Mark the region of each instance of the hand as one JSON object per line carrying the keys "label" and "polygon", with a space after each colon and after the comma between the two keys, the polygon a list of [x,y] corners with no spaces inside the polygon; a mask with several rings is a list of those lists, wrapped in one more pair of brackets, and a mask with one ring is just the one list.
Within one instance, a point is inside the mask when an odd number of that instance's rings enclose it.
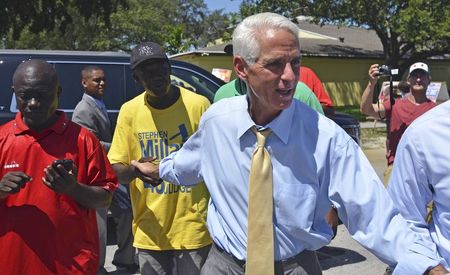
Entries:
{"label": "hand", "polygon": [[23,188],[27,185],[25,184],[33,179],[32,178],[23,172],[17,171],[13,171],[15,172],[9,172],[4,175],[0,182],[0,199],[6,198],[9,194],[13,194],[17,193]]}
{"label": "hand", "polygon": [[67,194],[71,192],[75,188],[78,186],[77,177],[77,168],[74,164],[71,171],[67,171],[61,163],[56,168],[51,165],[47,166],[44,170],[45,175],[42,179],[44,184],[51,189],[58,193],[63,193]]}
{"label": "hand", "polygon": [[327,214],[326,213],[325,219],[328,224],[332,227],[338,226],[339,222],[339,218],[338,216],[337,209],[335,207],[331,207],[331,208]]}
{"label": "hand", "polygon": [[440,264],[435,267],[429,270],[424,273],[426,275],[442,275],[449,274],[449,271],[448,271]]}
{"label": "hand", "polygon": [[134,160],[131,161],[131,166],[133,166],[134,167],[138,178],[145,182],[149,183],[153,186],[157,186],[162,183],[162,179],[160,179],[159,174],[159,164],[156,164],[156,158],[152,157],[153,158],[142,158],[138,161]]}
{"label": "hand", "polygon": [[369,82],[370,80],[371,84],[376,84],[377,80],[378,82],[379,74],[379,64],[374,64],[370,66],[368,73],[369,77]]}

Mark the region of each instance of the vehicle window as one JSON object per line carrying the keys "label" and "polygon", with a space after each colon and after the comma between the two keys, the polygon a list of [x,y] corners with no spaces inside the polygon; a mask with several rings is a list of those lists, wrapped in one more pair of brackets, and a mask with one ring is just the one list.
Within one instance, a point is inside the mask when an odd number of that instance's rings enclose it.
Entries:
{"label": "vehicle window", "polygon": [[62,92],[59,101],[59,109],[62,109],[66,111],[73,111],[76,105],[81,99],[83,93],[83,89],[81,85],[80,76],[81,69],[85,66],[82,64],[78,64],[52,63],[56,70],[60,84],[62,88]]}
{"label": "vehicle window", "polygon": [[219,87],[213,82],[204,76],[199,74],[194,71],[176,67],[172,67],[172,80],[177,82],[181,86],[183,86],[191,90],[208,98],[212,103],[215,93]]}
{"label": "vehicle window", "polygon": [[194,86],[193,86],[187,82],[172,74],[171,77],[172,84],[183,87],[196,93],[198,93],[197,92]]}
{"label": "vehicle window", "polygon": [[19,111],[17,108],[17,104],[15,95],[16,94],[12,93],[12,97],[11,98],[9,111],[15,113]]}
{"label": "vehicle window", "polygon": [[[1,73],[0,78],[0,113],[6,113],[12,112],[11,108],[15,109],[15,98],[13,97],[12,86],[12,78],[17,66],[18,66],[23,59],[23,57],[7,57],[0,56],[0,69]],[[11,106],[11,102],[13,102],[14,106]]]}
{"label": "vehicle window", "polygon": [[[59,108],[68,111],[72,111],[80,100],[84,92],[81,82],[81,70],[86,66],[91,65],[86,63],[56,63],[55,66],[62,89],[62,94],[60,99]],[[124,65],[118,64],[102,64],[97,66],[99,66],[105,71],[106,83],[106,93],[104,100],[107,109],[118,110],[124,101],[125,99],[125,89],[126,87],[124,75]]]}

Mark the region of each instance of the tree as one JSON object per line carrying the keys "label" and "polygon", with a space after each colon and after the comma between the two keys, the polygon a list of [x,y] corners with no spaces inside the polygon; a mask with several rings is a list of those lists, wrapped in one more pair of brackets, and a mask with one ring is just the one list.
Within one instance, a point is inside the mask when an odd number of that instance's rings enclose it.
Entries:
{"label": "tree", "polygon": [[56,22],[53,29],[47,29],[37,32],[33,32],[30,26],[25,26],[14,40],[12,30],[4,37],[2,43],[5,48],[21,49],[76,50],[106,50],[109,45],[105,45],[105,41],[109,41],[108,33],[106,23],[101,18],[93,16],[87,19],[80,15],[77,9],[71,7],[67,7],[68,14],[73,18],[70,24],[66,25],[63,33],[60,29],[59,22]]}
{"label": "tree", "polygon": [[125,5],[125,0],[33,0],[26,1],[6,0],[2,0],[2,6],[0,9],[0,35],[4,36],[9,32],[13,39],[17,39],[25,28],[34,33],[42,31],[52,31],[57,25],[61,32],[64,32],[67,26],[72,23],[73,18],[68,11],[68,7],[73,7],[86,19],[93,17],[99,17],[107,26],[110,23],[109,18],[110,14],[120,5]]}
{"label": "tree", "polygon": [[[277,12],[286,15],[291,18],[297,15],[306,15],[314,17],[314,22],[323,24],[328,23],[350,26],[357,26],[374,30],[380,39],[383,48],[385,63],[392,67],[399,68],[401,73],[405,72],[412,63],[431,57],[444,55],[450,53],[450,1],[446,0],[348,0],[317,0],[281,1],[283,9],[281,12],[277,6],[280,1],[270,0],[245,0],[244,4],[252,6],[250,10],[258,12],[265,11]],[[248,11],[241,6],[241,14]]]}
{"label": "tree", "polygon": [[308,2],[306,6],[309,13],[315,17],[315,21],[322,23],[336,22],[346,25],[354,25],[375,30],[383,46],[384,57],[387,64],[393,67],[399,67],[401,74],[413,63],[434,56],[439,56],[450,53],[450,2],[443,0],[379,0],[365,1],[359,0],[341,1],[318,0]]}
{"label": "tree", "polygon": [[[114,10],[108,16],[107,20],[92,13],[83,15],[80,6],[76,5],[76,0],[68,1],[70,5],[64,7],[65,18],[54,17],[49,25],[44,28],[33,28],[33,22],[38,22],[37,18],[22,22],[20,26],[10,26],[0,42],[0,46],[7,48],[76,50],[106,51],[129,51],[133,46],[142,41],[153,41],[159,43],[165,47],[169,53],[175,53],[202,46],[220,37],[227,27],[228,17],[220,11],[209,12],[203,0],[115,0],[123,1],[124,5],[117,5]],[[8,7],[9,11],[14,8]],[[70,17],[70,22],[66,20]]]}
{"label": "tree", "polygon": [[189,46],[194,48],[206,46],[210,42],[221,37],[222,33],[228,28],[229,16],[221,12],[223,11],[216,11],[210,12],[203,0],[178,0],[178,11],[177,18],[174,18],[174,24],[179,25],[181,24],[185,27],[183,31],[183,36],[185,40],[185,44],[189,44]]}
{"label": "tree", "polygon": [[112,25],[110,30],[110,49],[114,50],[118,49],[128,51],[135,45],[143,41],[154,41],[164,46],[168,30],[172,30],[168,27],[173,23],[173,18],[177,18],[177,1],[173,0],[168,1],[152,0],[128,0],[128,7],[120,7],[117,12],[111,15],[111,19]]}
{"label": "tree", "polygon": [[[199,47],[199,46],[203,47],[208,45],[207,44],[221,38],[227,37],[230,28],[232,32],[232,26],[236,25],[235,22],[236,22],[234,14],[222,14],[221,10],[217,11],[217,10],[209,14],[201,24],[203,27],[203,31],[196,46]],[[231,35],[228,35],[229,36],[231,39]]]}
{"label": "tree", "polygon": [[267,12],[271,12],[283,15],[284,16],[293,19],[300,14],[300,5],[299,1],[283,0],[244,0],[240,6],[240,13],[243,19],[244,18],[257,13]]}

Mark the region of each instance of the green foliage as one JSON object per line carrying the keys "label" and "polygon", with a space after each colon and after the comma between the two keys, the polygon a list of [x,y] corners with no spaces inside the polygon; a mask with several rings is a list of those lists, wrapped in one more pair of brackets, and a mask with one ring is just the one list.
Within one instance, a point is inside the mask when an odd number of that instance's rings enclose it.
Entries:
{"label": "green foliage", "polygon": [[352,116],[353,117],[357,120],[361,122],[362,121],[366,121],[368,116],[362,113],[361,113],[359,105],[350,105],[346,106],[334,106],[335,111],[341,112]]}
{"label": "green foliage", "polygon": [[107,31],[102,31],[107,29],[106,23],[101,18],[93,16],[87,19],[79,14],[78,10],[70,7],[66,10],[72,17],[72,23],[66,26],[63,33],[59,28],[59,21],[55,21],[55,27],[50,30],[43,30],[37,33],[33,32],[30,26],[25,26],[19,34],[18,39],[14,39],[12,32],[8,33],[3,42],[3,46],[6,48],[12,48],[19,49],[23,48],[30,49],[60,49],[83,50],[102,50],[108,48],[104,43],[105,39],[107,39]]}
{"label": "green foliage", "polygon": [[[35,5],[40,6],[40,10],[54,10],[53,6],[57,6],[59,13],[65,15],[41,18],[38,12],[22,12],[29,20],[4,21],[3,30],[4,36],[0,42],[0,46],[7,48],[47,49],[74,50],[95,50],[128,51],[136,44],[143,41],[152,41],[162,44],[170,54],[188,50],[189,48],[205,46],[209,42],[221,37],[229,23],[228,15],[224,15],[221,11],[210,12],[203,0],[117,0],[113,1],[99,0],[92,1],[78,0],[42,0],[40,1],[25,1],[31,10],[38,10]],[[5,10],[14,11],[18,9],[17,3],[22,1],[8,1]],[[98,9],[97,14],[91,9]],[[18,12],[18,18],[22,15]],[[46,20],[44,25],[42,20]]]}
{"label": "green foliage", "polygon": [[281,14],[289,18],[293,19],[300,14],[300,4],[298,1],[284,0],[244,0],[240,7],[240,11],[242,18],[258,13],[265,12],[272,12],[276,13]]}
{"label": "green foliage", "polygon": [[115,50],[118,49],[128,51],[135,45],[143,41],[153,41],[163,45],[167,34],[167,26],[171,24],[171,18],[176,17],[176,1],[140,0],[128,0],[128,7],[117,9],[119,10],[111,15],[111,19],[112,25],[109,31],[109,49]]}
{"label": "green foliage", "polygon": [[336,23],[346,25],[365,27],[375,30],[381,41],[385,56],[385,62],[393,67],[398,67],[402,73],[413,63],[431,57],[450,53],[450,1],[440,0],[373,0],[369,1],[363,0],[319,0],[313,1],[303,0],[300,1],[308,15],[314,16],[316,22],[325,23]]}
{"label": "green foliage", "polygon": [[181,25],[167,25],[165,33],[169,34],[165,37],[166,50],[171,53],[173,53],[184,52],[188,50],[188,46],[192,43],[186,39],[184,36],[184,32],[185,26]]}
{"label": "green foliage", "polygon": [[175,18],[173,24],[176,25],[180,25],[184,26],[183,34],[184,40],[185,38],[184,44],[189,44],[186,46],[196,48],[205,46],[210,42],[220,38],[222,34],[228,26],[228,15],[223,14],[222,11],[216,11],[210,12],[203,0],[178,0],[177,16]]}
{"label": "green foliage", "polygon": [[240,17],[239,13],[232,13],[228,14],[226,21],[224,21],[226,27],[224,31],[222,31],[222,36],[221,38],[223,42],[231,41],[232,39],[232,34],[234,30],[234,28],[238,23],[239,22],[241,17]]}
{"label": "green foliage", "polygon": [[71,14],[67,11],[67,7],[72,7],[78,10],[80,14],[87,20],[93,17],[99,17],[106,25],[110,25],[109,16],[119,5],[125,5],[125,0],[114,0],[110,1],[102,0],[29,0],[25,1],[9,0],[2,0],[2,6],[0,9],[0,34],[4,35],[9,33],[14,40],[19,37],[22,30],[26,29],[31,32],[36,33],[42,31],[52,31],[56,26],[61,32],[65,32],[68,25],[72,23],[74,19]]}

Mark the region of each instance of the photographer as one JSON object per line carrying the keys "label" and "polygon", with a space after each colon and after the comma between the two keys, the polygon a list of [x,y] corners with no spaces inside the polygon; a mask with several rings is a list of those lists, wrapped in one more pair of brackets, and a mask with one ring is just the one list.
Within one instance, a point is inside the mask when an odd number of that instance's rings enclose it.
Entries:
{"label": "photographer", "polygon": [[405,94],[402,98],[396,98],[392,106],[389,97],[385,97],[383,102],[374,104],[372,100],[374,91],[378,80],[381,75],[390,74],[389,69],[387,71],[381,71],[378,64],[371,65],[368,72],[369,76],[369,81],[367,86],[362,95],[360,106],[361,112],[370,116],[381,119],[385,118],[388,122],[387,137],[387,153],[386,157],[388,166],[385,173],[384,182],[385,186],[387,186],[392,168],[398,143],[402,135],[408,126],[418,117],[430,109],[437,105],[426,97],[426,90],[431,81],[431,76],[429,70],[428,65],[424,63],[418,62],[410,66],[407,81],[409,85],[409,92]]}

